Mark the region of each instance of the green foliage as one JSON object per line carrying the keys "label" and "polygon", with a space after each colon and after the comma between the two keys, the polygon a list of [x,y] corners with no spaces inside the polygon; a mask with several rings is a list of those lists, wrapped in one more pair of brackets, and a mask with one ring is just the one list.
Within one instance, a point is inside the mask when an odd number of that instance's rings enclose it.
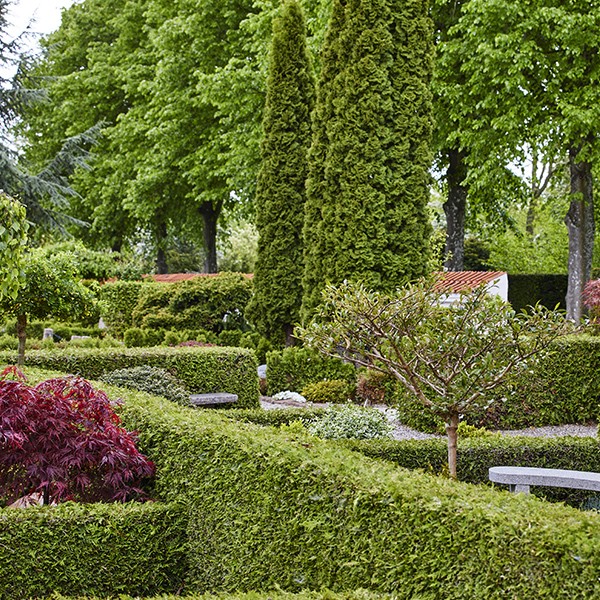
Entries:
{"label": "green foliage", "polygon": [[264,410],[262,409],[231,409],[227,411],[227,416],[232,419],[239,421],[257,424],[258,425],[278,427],[282,425],[288,425],[294,422],[299,421],[308,424],[324,416],[325,412],[325,408],[288,408]]}
{"label": "green foliage", "polygon": [[387,463],[363,458],[331,442],[302,438],[282,431],[231,422],[218,411],[190,411],[154,397],[132,393],[124,398],[124,419],[128,426],[139,431],[142,450],[157,463],[156,495],[163,499],[177,498],[189,505],[187,590],[192,593],[204,590],[270,589],[276,585],[285,590],[314,589],[348,590],[362,587],[389,592],[401,600],[423,597],[457,600],[499,600],[508,597],[534,597],[543,600],[558,600],[593,596],[597,587],[597,570],[600,559],[600,520],[596,514],[578,512],[563,506],[546,504],[533,497],[510,494],[399,468]]}
{"label": "green foliage", "polygon": [[240,346],[241,339],[244,333],[240,330],[234,329],[232,330],[225,330],[221,331],[218,337],[219,339],[219,344],[225,346],[234,346],[232,347]]}
{"label": "green foliage", "polygon": [[236,222],[229,226],[218,242],[219,262],[219,267],[220,271],[247,273],[254,273],[257,254],[258,238],[258,232],[254,224],[249,222]]}
{"label": "green foliage", "polygon": [[[39,351],[31,351],[26,358],[26,365],[70,373],[77,373],[88,379],[97,379],[103,375],[119,369],[143,366],[161,367],[174,374],[193,393],[229,392],[238,395],[237,409],[259,407],[257,365],[253,352],[244,349],[191,347],[173,348],[157,347],[153,348],[129,349],[115,348],[87,350],[81,349],[62,349],[51,352]],[[15,359],[14,353],[0,353],[0,363],[14,364]]]}
{"label": "green foliage", "polygon": [[254,295],[247,309],[248,318],[262,335],[275,343],[290,343],[293,326],[298,321],[302,295],[303,254],[302,233],[306,195],[307,157],[311,133],[311,113],[314,102],[314,84],[310,62],[306,46],[306,29],[302,10],[296,0],[286,0],[281,6],[280,12],[273,22],[273,35],[263,123],[264,134],[256,194],[257,226],[259,232],[258,255],[254,276]]}
{"label": "green foliage", "polygon": [[132,313],[133,324],[143,328],[173,328],[180,331],[187,329],[205,329],[217,333],[227,326],[228,319],[235,327],[239,322],[252,293],[252,281],[241,274],[222,273],[215,276],[200,277],[177,283],[148,283],[141,286],[137,303]]}
{"label": "green foliage", "polygon": [[0,192],[0,299],[7,297],[15,299],[22,281],[23,256],[27,240],[28,223],[26,219],[25,207],[5,194]]}
{"label": "green foliage", "polygon": [[[458,447],[458,477],[460,481],[476,484],[490,485],[489,478],[489,467],[503,465],[563,469],[600,472],[600,444],[593,438],[561,437],[548,438],[520,437],[505,437],[491,434],[462,439]],[[427,440],[402,440],[350,441],[342,443],[344,446],[367,456],[392,462],[401,467],[409,469],[419,469],[429,473],[443,474],[447,468],[447,457],[444,439],[429,439]],[[590,496],[590,492],[533,486],[531,490],[532,494],[554,501],[565,501],[574,506],[579,506]],[[506,489],[503,485],[498,488]]]}
{"label": "green foliage", "polygon": [[102,317],[105,323],[111,330],[117,334],[121,333],[126,329],[132,326],[132,313],[138,301],[142,287],[146,287],[144,283],[135,281],[117,281],[104,284],[101,288],[99,297],[102,303]]}
{"label": "green foliage", "polygon": [[553,309],[558,306],[560,310],[565,308],[565,298],[567,291],[568,279],[567,275],[553,274],[546,275],[536,274],[508,274],[508,299],[516,312],[525,309],[529,306],[533,306],[538,302],[549,309]]}
{"label": "green foliage", "polygon": [[268,389],[270,395],[287,390],[299,392],[309,384],[324,380],[339,379],[354,383],[356,375],[354,367],[350,364],[346,363],[339,359],[323,357],[317,352],[308,348],[292,347],[279,351],[268,352],[266,356]]}
{"label": "green foliage", "polygon": [[[552,343],[549,354],[529,369],[508,381],[506,386],[490,394],[491,409],[473,411],[465,417],[465,421],[474,426],[489,429],[518,429],[551,425],[560,425],[596,421],[599,415],[600,381],[598,374],[600,367],[600,341],[594,336],[578,335],[563,338]],[[419,405],[411,395],[398,386],[391,402],[398,410],[400,422],[422,431],[437,432],[444,423],[441,419],[433,417],[430,412]]]}
{"label": "green foliage", "polygon": [[383,413],[375,409],[363,408],[350,404],[340,406],[333,406],[326,409],[324,416],[310,423],[308,430],[311,434],[324,439],[373,439],[390,437],[393,428]]}
{"label": "green foliage", "polygon": [[142,366],[125,369],[121,369],[113,371],[102,376],[99,380],[109,384],[121,387],[125,387],[161,396],[178,403],[188,405],[190,393],[185,387],[182,381],[163,368],[146,366]]}
{"label": "green foliage", "polygon": [[174,593],[182,586],[186,572],[185,533],[186,514],[184,508],[176,504],[146,503],[78,505],[72,502],[53,507],[18,509],[0,509],[0,599],[53,597],[57,593],[72,596],[92,595],[116,597],[125,592],[147,595],[169,592]]}
{"label": "green foliage", "polygon": [[142,347],[146,345],[146,336],[144,330],[135,327],[127,329],[124,333],[123,336],[124,343],[127,348]]}
{"label": "green foliage", "polygon": [[116,275],[118,268],[117,261],[121,258],[120,254],[104,250],[93,250],[87,247],[80,241],[69,241],[56,243],[42,247],[40,251],[41,256],[49,258],[57,254],[68,253],[73,257],[73,262],[75,270],[80,278],[88,280],[96,280],[103,281]]}
{"label": "green foliage", "polygon": [[302,394],[308,402],[319,403],[345,403],[353,399],[356,391],[355,385],[347,380],[330,380],[326,381],[320,381],[309,384],[302,389]]}
{"label": "green foliage", "polygon": [[431,158],[430,141],[432,127],[430,81],[433,49],[431,25],[425,3],[419,0],[390,4],[382,0],[372,0],[367,3],[335,1],[322,55],[323,62],[314,117],[313,141],[309,157],[309,171],[304,235],[305,267],[302,313],[305,320],[319,303],[325,282],[339,283],[347,279],[364,281],[369,288],[392,290],[404,281],[424,275],[427,270],[430,227],[427,208]]}

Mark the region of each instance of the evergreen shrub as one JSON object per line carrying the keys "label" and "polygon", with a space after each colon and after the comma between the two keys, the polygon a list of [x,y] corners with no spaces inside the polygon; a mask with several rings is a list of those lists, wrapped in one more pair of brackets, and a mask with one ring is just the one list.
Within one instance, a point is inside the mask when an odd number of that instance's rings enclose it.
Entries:
{"label": "evergreen shrub", "polygon": [[[512,379],[508,387],[497,392],[498,401],[492,410],[486,412],[482,411],[468,415],[465,419],[468,424],[489,429],[518,429],[530,427],[584,423],[597,420],[600,412],[600,339],[596,336],[579,335],[569,336],[552,343],[553,352],[529,372]],[[397,386],[392,402],[399,412],[399,418],[402,423],[422,431],[435,432],[444,424],[430,414],[418,401]]]}
{"label": "evergreen shrub", "polygon": [[145,333],[142,329],[137,327],[126,329],[123,336],[124,343],[127,348],[143,347],[146,346],[146,337]]}
{"label": "evergreen shrub", "polygon": [[268,390],[270,395],[287,390],[299,392],[309,384],[324,380],[342,380],[355,383],[356,373],[354,366],[339,359],[324,357],[317,352],[306,348],[291,347],[280,351],[268,352],[266,356]]}
{"label": "evergreen shrub", "polygon": [[179,379],[166,370],[158,367],[142,366],[125,369],[116,370],[101,376],[99,380],[115,386],[124,387],[161,396],[184,405],[188,405],[190,393]]}
{"label": "evergreen shrub", "polygon": [[353,383],[343,380],[329,380],[327,381],[321,381],[309,384],[302,389],[302,394],[308,402],[319,403],[326,403],[343,404],[354,398],[356,390]]}
{"label": "evergreen shrub", "polygon": [[218,411],[190,411],[162,399],[131,392],[123,406],[125,423],[140,432],[140,446],[158,465],[154,493],[165,502],[176,498],[189,506],[187,590],[191,593],[208,590],[233,591],[244,589],[321,589],[344,590],[368,587],[375,591],[386,591],[401,599],[436,598],[480,600],[533,597],[542,600],[557,600],[594,597],[598,588],[597,572],[600,567],[600,516],[559,505],[545,503],[534,497],[508,493],[403,469],[386,462],[359,456],[341,445],[288,431],[231,422]]}
{"label": "evergreen shrub", "polygon": [[19,598],[48,598],[58,594],[74,596],[120,597],[125,593],[150,596],[159,593],[176,593],[183,585],[187,567],[185,547],[186,541],[186,514],[183,507],[174,503],[154,503],[101,504],[86,504],[65,503],[58,506],[21,509],[0,509],[0,600],[12,600]]}
{"label": "evergreen shrub", "polygon": [[[155,348],[144,348],[70,349],[63,349],[51,351],[29,351],[26,357],[25,365],[68,373],[79,374],[88,379],[97,379],[105,374],[119,369],[145,366],[162,367],[177,376],[192,393],[228,392],[238,395],[237,408],[259,408],[257,363],[254,355],[250,350],[212,347],[187,347],[175,348],[157,347]],[[15,352],[0,352],[0,364],[14,364],[16,360]]]}

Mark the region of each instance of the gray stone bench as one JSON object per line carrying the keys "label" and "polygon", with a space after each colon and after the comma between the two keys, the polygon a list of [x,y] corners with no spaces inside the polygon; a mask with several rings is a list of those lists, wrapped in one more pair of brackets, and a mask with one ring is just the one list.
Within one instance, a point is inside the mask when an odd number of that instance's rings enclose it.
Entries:
{"label": "gray stone bench", "polygon": [[220,392],[214,393],[194,394],[190,396],[190,404],[197,407],[208,407],[237,402],[238,396],[235,394]]}
{"label": "gray stone bench", "polygon": [[596,491],[600,491],[600,473],[569,470],[527,467],[498,466],[489,468],[489,480],[495,483],[508,484],[510,492],[520,492],[528,494],[532,485],[539,486],[560,487]]}

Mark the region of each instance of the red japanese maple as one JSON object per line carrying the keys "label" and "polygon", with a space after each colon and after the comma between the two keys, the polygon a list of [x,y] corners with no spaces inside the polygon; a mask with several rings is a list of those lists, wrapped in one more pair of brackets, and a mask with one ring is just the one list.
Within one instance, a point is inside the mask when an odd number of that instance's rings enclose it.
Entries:
{"label": "red japanese maple", "polygon": [[[122,501],[143,496],[140,486],[141,479],[154,475],[154,465],[136,449],[136,435],[124,429],[111,401],[105,393],[95,389],[84,379],[72,376],[47,380],[33,387],[29,386],[14,368],[8,368],[2,373],[0,383],[0,497],[8,501],[35,492],[43,494],[45,504],[54,501],[75,500],[84,502],[101,501]],[[10,374],[18,376],[16,380],[7,379]]]}

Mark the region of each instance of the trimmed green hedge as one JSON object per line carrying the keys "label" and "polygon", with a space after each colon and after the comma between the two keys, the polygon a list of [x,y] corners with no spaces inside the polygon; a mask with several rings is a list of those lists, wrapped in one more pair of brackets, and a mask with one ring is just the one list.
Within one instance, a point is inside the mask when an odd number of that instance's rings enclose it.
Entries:
{"label": "trimmed green hedge", "polygon": [[[491,466],[521,466],[566,469],[600,472],[600,442],[594,438],[559,437],[555,438],[511,437],[494,436],[487,438],[459,439],[457,472],[459,480],[477,484],[489,484],[488,471]],[[399,440],[381,439],[379,440],[349,440],[341,442],[344,446],[367,456],[392,462],[401,467],[412,469],[420,469],[429,473],[443,473],[447,468],[447,439],[409,440]],[[532,487],[532,493],[554,501],[566,501],[573,505],[579,506],[588,498],[596,495],[590,492],[551,488]],[[499,488],[506,489],[505,485]]]}
{"label": "trimmed green hedge", "polygon": [[[219,594],[218,600],[382,600],[392,598],[389,594],[383,594],[365,590],[359,590],[335,593],[327,590],[319,591],[305,591],[297,594],[284,592],[279,590],[271,592],[256,592],[225,594]],[[151,598],[142,599],[138,597],[134,598],[130,596],[119,596],[119,600],[181,600],[182,598],[186,600],[216,600],[217,597],[213,594],[196,594],[182,596],[167,595],[155,596]],[[58,595],[53,597],[53,600],[96,600],[89,597],[76,599]]]}
{"label": "trimmed green hedge", "polygon": [[264,410],[262,409],[231,409],[227,411],[227,417],[239,421],[258,424],[259,425],[277,427],[283,425],[288,425],[295,421],[311,422],[323,416],[326,412],[324,408],[283,408],[279,409]]}
{"label": "trimmed green hedge", "polygon": [[532,497],[447,480],[364,457],[338,445],[254,425],[233,423],[217,411],[192,411],[162,400],[133,392],[127,396],[123,411],[128,426],[139,430],[142,449],[158,464],[155,493],[164,500],[183,500],[190,508],[188,588],[189,592],[282,589],[290,591],[305,589],[347,590],[362,587],[394,593],[400,599],[496,600],[508,598],[565,599],[597,597],[600,592],[600,516],[545,502]]}
{"label": "trimmed green hedge", "polygon": [[552,310],[558,305],[561,310],[566,308],[566,297],[568,281],[568,276],[561,274],[508,274],[508,300],[516,311],[520,311],[528,306],[532,306],[539,302],[542,305]]}
{"label": "trimmed green hedge", "polygon": [[102,317],[106,325],[116,334],[122,334],[124,331],[132,326],[132,314],[137,304],[140,293],[143,287],[151,285],[149,282],[131,281],[117,281],[104,284],[100,289],[99,297],[102,303]]}
{"label": "trimmed green hedge", "polygon": [[71,595],[91,595],[114,596],[123,593],[148,595],[168,592],[175,593],[182,586],[187,568],[185,547],[186,543],[186,516],[182,507],[176,504],[146,503],[81,505],[66,503],[58,506],[22,509],[0,509],[0,599],[13,600],[18,598],[47,597],[55,592]]}
{"label": "trimmed green hedge", "polygon": [[267,379],[268,391],[270,395],[287,390],[301,393],[304,387],[309,384],[324,380],[343,380],[351,382],[356,382],[356,370],[352,364],[345,363],[339,359],[324,357],[315,351],[305,348],[290,347],[280,351],[267,352]]}
{"label": "trimmed green hedge", "polygon": [[[529,427],[583,423],[597,420],[600,412],[600,337],[584,335],[567,337],[552,344],[554,352],[531,373],[527,373],[513,380],[509,388],[496,392],[497,401],[491,410],[475,412],[465,417],[465,421],[473,425],[490,429],[520,429]],[[438,431],[444,424],[398,386],[392,401],[399,412],[399,418],[402,423],[423,431]]]}
{"label": "trimmed green hedge", "polygon": [[[238,395],[237,408],[255,408],[259,406],[257,363],[254,353],[248,349],[213,347],[186,347],[176,348],[154,347],[152,348],[123,348],[40,351],[27,351],[25,363],[28,366],[81,375],[89,379],[97,379],[104,374],[120,369],[146,365],[164,368],[176,375],[193,393],[227,392]],[[0,364],[15,364],[17,358],[15,352],[0,352]]]}

